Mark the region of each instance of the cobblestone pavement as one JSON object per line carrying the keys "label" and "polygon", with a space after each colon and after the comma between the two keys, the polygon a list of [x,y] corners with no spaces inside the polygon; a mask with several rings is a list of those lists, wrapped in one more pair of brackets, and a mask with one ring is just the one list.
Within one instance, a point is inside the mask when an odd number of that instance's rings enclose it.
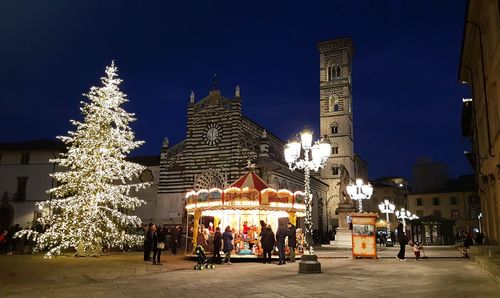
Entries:
{"label": "cobblestone pavement", "polygon": [[5,297],[161,297],[394,297],[500,297],[500,287],[481,267],[469,259],[462,259],[455,248],[427,248],[426,252],[430,257],[421,261],[408,259],[405,263],[389,256],[396,254],[397,248],[390,248],[380,253],[381,258],[353,260],[346,251],[318,251],[323,270],[323,274],[309,275],[297,274],[298,263],[288,263],[284,266],[251,262],[235,262],[231,265],[219,265],[213,270],[193,271],[194,261],[179,256],[175,257],[168,255],[163,257],[164,266],[157,266],[142,262],[142,255],[138,253],[115,254],[98,258],[79,258],[62,256],[51,260],[45,259],[40,255],[26,255],[0,256],[0,296]]}

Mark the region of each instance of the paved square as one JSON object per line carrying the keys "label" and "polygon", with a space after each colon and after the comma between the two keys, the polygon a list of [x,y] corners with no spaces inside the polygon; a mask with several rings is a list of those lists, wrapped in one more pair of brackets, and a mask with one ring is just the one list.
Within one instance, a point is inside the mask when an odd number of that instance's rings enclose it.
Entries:
{"label": "paved square", "polygon": [[412,259],[402,262],[391,257],[397,250],[393,248],[380,252],[380,259],[363,259],[353,260],[346,251],[318,251],[324,273],[316,275],[297,274],[298,263],[289,263],[283,266],[246,262],[236,262],[231,265],[218,265],[215,270],[193,271],[194,261],[178,256],[165,255],[163,259],[164,266],[156,266],[142,262],[140,253],[115,254],[98,258],[78,258],[62,256],[51,260],[43,259],[42,255],[28,255],[0,256],[0,296],[5,297],[145,297],[393,297],[499,297],[500,287],[487,273],[471,260],[459,258],[458,251],[450,248],[428,248],[426,252],[430,257],[419,262]]}

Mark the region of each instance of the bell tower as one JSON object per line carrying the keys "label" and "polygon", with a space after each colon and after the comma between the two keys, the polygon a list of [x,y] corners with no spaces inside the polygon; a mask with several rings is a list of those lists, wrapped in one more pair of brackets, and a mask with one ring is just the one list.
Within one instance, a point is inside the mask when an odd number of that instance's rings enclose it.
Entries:
{"label": "bell tower", "polygon": [[352,87],[351,83],[352,65],[352,57],[354,53],[354,48],[350,37],[318,42],[317,47],[320,54],[320,133],[332,144],[332,153],[325,166],[321,171],[321,180],[329,185],[328,202],[328,208],[333,218],[338,205],[344,203],[344,198],[347,194],[343,194],[346,184],[355,179],[355,173],[353,143]]}

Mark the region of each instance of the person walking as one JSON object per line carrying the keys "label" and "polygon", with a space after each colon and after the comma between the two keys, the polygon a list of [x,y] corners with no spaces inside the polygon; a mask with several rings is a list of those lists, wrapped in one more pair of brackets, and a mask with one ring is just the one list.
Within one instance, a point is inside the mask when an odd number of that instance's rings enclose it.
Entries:
{"label": "person walking", "polygon": [[405,254],[405,247],[408,241],[407,240],[404,230],[403,224],[402,223],[398,223],[400,224],[397,227],[397,233],[398,241],[400,245],[400,249],[398,254],[397,257],[400,261],[406,261]]}
{"label": "person walking", "polygon": [[297,242],[296,241],[296,227],[290,222],[287,223],[288,229],[288,245],[290,252],[290,262],[295,262],[295,250]]}
{"label": "person walking", "polygon": [[178,254],[177,251],[179,239],[179,230],[178,226],[175,226],[175,227],[171,229],[171,237],[170,242],[171,254],[175,256],[176,255]]}
{"label": "person walking", "polygon": [[261,243],[263,250],[263,254],[264,264],[268,263],[271,264],[272,258],[271,260],[272,251],[274,247],[276,240],[275,241],[275,236],[270,225],[267,225],[265,229],[262,231],[261,236]]}
{"label": "person walking", "polygon": [[213,245],[214,249],[213,256],[213,261],[216,262],[220,264],[221,262],[221,257],[220,253],[222,246],[222,235],[220,229],[220,227],[216,227],[215,233],[214,234]]}
{"label": "person walking", "polygon": [[225,227],[225,231],[222,236],[223,244],[223,251],[225,254],[225,262],[229,265],[231,265],[231,261],[230,259],[231,255],[231,251],[234,249],[233,242],[233,237],[230,226]]}
{"label": "person walking", "polygon": [[162,265],[160,261],[161,251],[164,247],[164,242],[162,242],[163,239],[161,231],[157,231],[157,226],[153,224],[152,231],[152,238],[153,258],[153,265]]}
{"label": "person walking", "polygon": [[144,261],[149,261],[151,260],[152,240],[152,226],[154,225],[153,223],[149,223],[146,231],[144,243]]}
{"label": "person walking", "polygon": [[279,260],[278,266],[279,265],[284,265],[286,264],[285,259],[285,240],[288,234],[288,229],[284,226],[281,224],[278,228],[276,235],[276,244],[278,248]]}

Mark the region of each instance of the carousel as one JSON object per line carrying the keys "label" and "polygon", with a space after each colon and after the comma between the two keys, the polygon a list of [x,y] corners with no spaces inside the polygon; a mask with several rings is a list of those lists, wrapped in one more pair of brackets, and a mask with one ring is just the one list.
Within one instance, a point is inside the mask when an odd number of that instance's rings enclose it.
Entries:
{"label": "carousel", "polygon": [[[199,243],[207,252],[213,252],[213,235],[218,226],[222,233],[229,226],[233,234],[235,247],[232,257],[244,257],[249,258],[261,256],[263,254],[259,241],[262,220],[266,225],[271,225],[273,232],[276,233],[279,224],[285,224],[289,221],[296,226],[297,217],[304,217],[306,208],[305,203],[305,193],[300,191],[292,192],[285,189],[277,190],[269,187],[260,177],[251,170],[244,175],[224,190],[216,188],[191,191],[186,194],[186,208],[188,216],[187,233],[190,237],[186,246],[187,252],[192,252]],[[302,251],[303,236],[301,229],[297,229],[297,244],[296,253],[300,255]]]}

